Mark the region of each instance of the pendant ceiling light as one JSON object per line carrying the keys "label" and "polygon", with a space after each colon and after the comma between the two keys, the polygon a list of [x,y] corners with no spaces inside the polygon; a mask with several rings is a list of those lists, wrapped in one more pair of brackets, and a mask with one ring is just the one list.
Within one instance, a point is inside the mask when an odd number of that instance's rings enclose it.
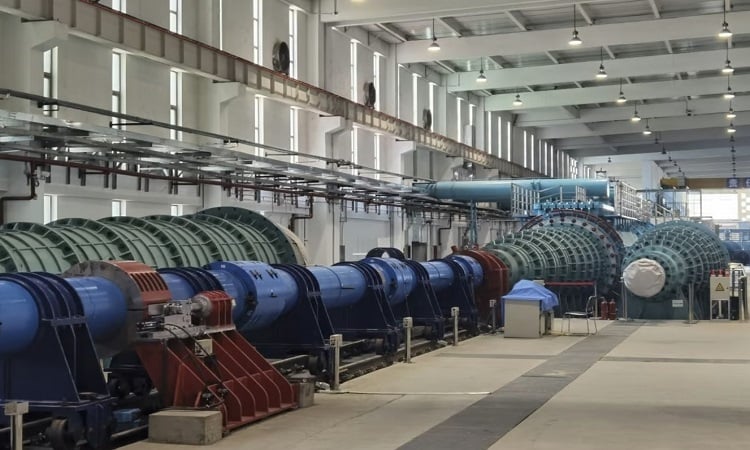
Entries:
{"label": "pendant ceiling light", "polygon": [[480,58],[480,64],[481,66],[479,75],[477,78],[477,83],[485,83],[487,82],[487,78],[484,73],[483,58]]}
{"label": "pendant ceiling light", "polygon": [[441,48],[438,42],[437,43],[437,39],[435,31],[435,20],[433,17],[432,24],[432,42],[428,48],[428,51],[432,52],[436,52],[441,50]]}
{"label": "pendant ceiling light", "polygon": [[723,96],[725,100],[726,99],[730,100],[734,98],[735,94],[732,89],[730,83],[730,78],[728,75],[727,80],[727,91],[726,91]]}
{"label": "pendant ceiling light", "polygon": [[573,5],[573,33],[572,37],[568,42],[570,46],[579,46],[583,44],[583,41],[580,39],[578,31],[576,25],[576,6],[574,2]]}
{"label": "pendant ceiling light", "polygon": [[726,118],[729,119],[733,119],[737,117],[737,115],[733,109],[732,102],[730,99],[730,105],[729,110],[726,115]]}
{"label": "pendant ceiling light", "polygon": [[726,2],[722,0],[723,8],[723,20],[722,27],[718,35],[721,38],[727,39],[731,37],[732,33],[729,28],[728,25],[726,17]]}
{"label": "pendant ceiling light", "polygon": [[601,80],[606,79],[608,75],[607,74],[604,67],[603,62],[603,48],[604,47],[600,48],[600,65],[598,71],[595,75],[597,79]]}
{"label": "pendant ceiling light", "polygon": [[646,119],[646,126],[643,131],[643,134],[646,135],[650,135],[652,134],[652,130],[650,128],[648,119]]}
{"label": "pendant ceiling light", "polygon": [[523,105],[523,101],[521,99],[520,94],[516,94],[516,96],[512,103],[514,107],[515,106],[521,106]]}
{"label": "pendant ceiling light", "polygon": [[641,121],[641,117],[640,117],[637,109],[637,105],[635,105],[634,108],[634,114],[631,118],[631,121],[635,123],[639,122]]}
{"label": "pendant ceiling light", "polygon": [[619,96],[616,101],[619,104],[623,104],[627,102],[627,99],[624,94],[622,88],[622,77],[620,80],[620,87]]}
{"label": "pendant ceiling light", "polygon": [[721,71],[723,75],[729,75],[733,74],[734,70],[734,69],[729,58],[729,42],[727,42],[726,53],[726,57],[725,64]]}

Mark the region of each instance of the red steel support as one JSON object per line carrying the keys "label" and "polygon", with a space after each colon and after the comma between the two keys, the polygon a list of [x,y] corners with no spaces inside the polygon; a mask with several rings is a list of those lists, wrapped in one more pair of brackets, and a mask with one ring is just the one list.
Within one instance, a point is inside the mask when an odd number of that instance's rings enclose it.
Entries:
{"label": "red steel support", "polygon": [[[230,430],[297,406],[294,389],[291,384],[234,329],[210,333],[197,339],[171,339],[164,341],[143,341],[136,344],[136,351],[154,386],[160,391],[165,407],[211,409],[222,411],[224,428]],[[231,327],[231,298],[221,291],[199,293],[211,302],[211,311],[205,323],[210,327]],[[200,344],[200,340],[211,340],[210,349],[208,343]],[[200,355],[205,350],[211,355]]]}
{"label": "red steel support", "polygon": [[[456,247],[452,248],[454,254],[463,255],[471,257],[478,261],[483,270],[484,276],[483,282],[475,291],[475,296],[480,318],[487,318],[491,323],[491,315],[490,300],[495,299],[499,305],[501,297],[507,293],[510,289],[509,282],[509,270],[502,260],[493,254],[489,252],[481,250],[460,250]],[[497,323],[501,323],[500,318],[500,312],[501,308],[499,306],[495,309]]]}

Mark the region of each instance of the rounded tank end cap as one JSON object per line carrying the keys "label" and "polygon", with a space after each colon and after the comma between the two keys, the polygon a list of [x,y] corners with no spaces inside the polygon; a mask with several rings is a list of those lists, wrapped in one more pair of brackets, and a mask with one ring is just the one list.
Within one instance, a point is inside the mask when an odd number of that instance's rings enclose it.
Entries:
{"label": "rounded tank end cap", "polygon": [[627,289],[634,294],[641,297],[649,298],[654,296],[661,292],[665,284],[666,276],[664,268],[657,262],[651,259],[641,258],[629,264],[623,272],[623,280]]}

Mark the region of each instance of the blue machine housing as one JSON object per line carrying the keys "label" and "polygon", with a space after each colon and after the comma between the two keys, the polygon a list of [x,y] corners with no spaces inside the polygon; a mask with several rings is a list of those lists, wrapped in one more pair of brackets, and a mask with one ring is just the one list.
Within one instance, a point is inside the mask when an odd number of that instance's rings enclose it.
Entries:
{"label": "blue machine housing", "polygon": [[[304,267],[290,264],[272,265],[255,261],[215,262],[203,268],[180,268],[159,270],[173,301],[189,300],[200,292],[224,290],[236,301],[231,315],[237,329],[267,358],[281,359],[305,356],[309,368],[325,376],[332,358],[329,336],[342,333],[345,341],[342,355],[376,352],[389,360],[401,346],[403,317],[411,317],[430,340],[443,340],[446,321],[450,318],[452,307],[460,307],[462,324],[470,330],[476,329],[478,322],[473,290],[483,282],[482,266],[471,257],[454,255],[441,260],[421,263],[399,257],[395,258],[370,257],[358,262],[347,262],[327,267]],[[93,448],[104,447],[115,426],[114,407],[131,409],[122,399],[130,393],[145,397],[152,390],[149,379],[131,348],[142,308],[132,302],[139,301],[121,279],[90,276],[73,271],[68,279],[42,273],[0,274],[0,403],[15,400],[30,401],[32,418],[49,418],[52,425],[44,432],[57,447],[84,440]],[[112,344],[99,349],[113,356],[109,365],[110,383],[106,382],[100,366],[96,344]],[[120,421],[133,415],[118,413]],[[2,416],[0,422],[7,425],[7,418]],[[131,337],[120,340],[122,333]]]}
{"label": "blue machine housing", "polygon": [[[87,323],[87,307],[93,307],[93,302],[82,302],[82,297],[90,296],[87,300],[98,295],[112,295],[111,309],[102,304],[102,309],[92,308],[91,314],[98,326],[94,329],[100,337],[109,332],[97,324],[116,325],[118,318],[124,317],[119,307],[122,294],[111,290],[106,280],[95,278],[80,278],[73,284],[54,275],[40,273],[0,274],[0,310],[3,320],[0,326],[0,401],[20,400],[29,402],[29,420],[51,419],[46,435],[57,449],[83,438],[94,448],[103,447],[109,439],[114,401],[109,395]],[[0,425],[9,426],[8,417],[0,415]]]}

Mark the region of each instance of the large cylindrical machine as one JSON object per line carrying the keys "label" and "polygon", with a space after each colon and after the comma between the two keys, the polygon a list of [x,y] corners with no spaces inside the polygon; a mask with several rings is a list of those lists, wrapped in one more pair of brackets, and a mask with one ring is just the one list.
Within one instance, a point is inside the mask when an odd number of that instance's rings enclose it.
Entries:
{"label": "large cylindrical machine", "polygon": [[[629,248],[623,263],[623,278],[625,286],[629,292],[632,305],[629,309],[631,316],[654,319],[686,318],[688,286],[692,284],[697,295],[696,310],[697,314],[706,313],[706,292],[711,272],[728,267],[729,257],[727,249],[714,232],[704,225],[687,221],[673,221],[658,225],[648,230]],[[671,300],[684,300],[673,304]]]}
{"label": "large cylindrical machine", "polygon": [[[221,290],[200,290],[189,297],[178,299],[179,293],[171,293],[163,277],[151,268],[139,262],[87,261],[72,267],[64,277],[43,273],[0,274],[0,405],[15,400],[29,402],[28,424],[35,443],[43,443],[55,449],[73,449],[85,441],[92,450],[106,448],[114,428],[116,397],[135,395],[149,396],[152,387],[157,387],[162,407],[218,409],[222,413],[224,429],[228,430],[295,407],[294,391],[290,383],[238,334],[232,325],[232,298]],[[125,377],[104,379],[99,361],[110,356],[114,362],[122,354],[138,354],[124,369],[126,374],[147,373],[148,381],[138,395],[132,383],[123,382]],[[7,418],[0,415],[0,431],[8,428]],[[114,375],[124,368],[110,365],[109,370]],[[238,380],[253,380],[251,390]],[[271,295],[256,288],[259,296]],[[259,268],[245,267],[251,272]]]}
{"label": "large cylindrical machine", "polygon": [[60,274],[72,265],[89,260],[137,260],[153,267],[191,267],[202,266],[218,260],[257,260],[269,263],[304,264],[308,262],[303,246],[295,236],[256,212],[239,208],[213,208],[191,215],[178,217],[168,216],[150,216],[142,219],[130,217],[110,217],[98,221],[73,218],[59,220],[45,225],[26,223],[11,223],[0,228],[0,272],[40,271]]}
{"label": "large cylindrical machine", "polygon": [[486,245],[485,249],[499,258],[509,268],[510,286],[522,279],[539,279],[549,282],[572,283],[595,283],[599,292],[604,293],[611,289],[619,277],[619,268],[624,246],[621,239],[610,223],[597,216],[576,210],[564,211],[560,210],[546,216],[539,216],[526,223],[520,231],[502,237]]}

